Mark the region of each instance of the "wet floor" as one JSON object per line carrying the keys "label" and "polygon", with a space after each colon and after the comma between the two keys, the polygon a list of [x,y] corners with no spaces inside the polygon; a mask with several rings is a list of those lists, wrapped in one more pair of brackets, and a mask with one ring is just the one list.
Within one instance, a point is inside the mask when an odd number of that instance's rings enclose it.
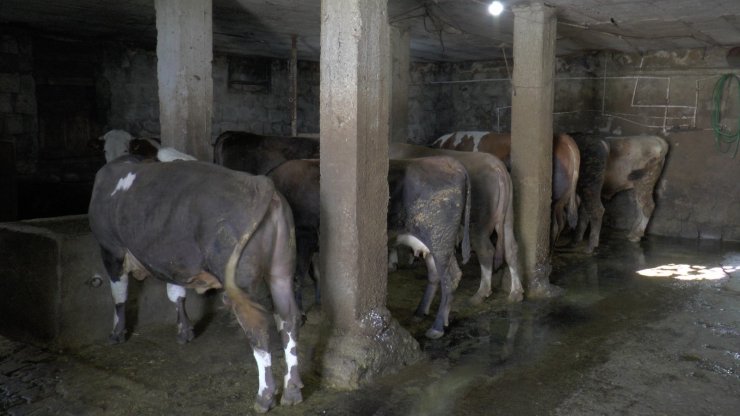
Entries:
{"label": "wet floor", "polygon": [[[315,347],[320,313],[312,313],[302,332],[301,371],[305,383],[304,402],[294,408],[274,408],[269,414],[286,415],[737,415],[740,408],[740,271],[740,245],[650,238],[638,245],[607,235],[595,256],[559,251],[553,262],[552,282],[565,289],[564,296],[554,300],[507,305],[502,297],[495,297],[476,307],[465,302],[477,289],[479,272],[475,262],[465,266],[447,334],[439,340],[426,340],[423,335],[431,321],[413,322],[410,317],[423,290],[425,273],[422,266],[403,269],[389,276],[389,310],[418,339],[425,359],[356,392],[339,392],[322,387],[316,369]],[[129,342],[119,346],[93,345],[74,352],[55,352],[0,338],[0,414],[35,415],[159,415],[250,414],[256,388],[256,368],[244,337],[228,314],[220,314],[196,325],[197,337],[189,346],[176,344],[174,327],[136,328]]]}

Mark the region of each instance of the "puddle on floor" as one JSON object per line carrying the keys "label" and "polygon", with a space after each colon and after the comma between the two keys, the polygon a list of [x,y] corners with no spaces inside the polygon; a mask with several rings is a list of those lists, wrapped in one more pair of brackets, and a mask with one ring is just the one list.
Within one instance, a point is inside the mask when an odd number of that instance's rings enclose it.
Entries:
{"label": "puddle on floor", "polygon": [[[318,314],[310,314],[301,349],[304,403],[292,408],[275,408],[270,415],[494,415],[693,414],[735,415],[740,404],[740,275],[729,267],[740,267],[740,245],[651,238],[638,244],[607,235],[595,256],[563,251],[555,254],[551,282],[565,289],[562,298],[509,305],[498,295],[475,307],[466,302],[478,287],[479,269],[474,260],[464,267],[464,277],[456,293],[450,325],[442,339],[428,340],[423,337],[432,319],[413,323],[411,316],[425,286],[425,269],[419,265],[390,274],[388,307],[399,322],[419,340],[425,359],[355,392],[339,392],[322,388],[312,360]],[[118,346],[94,345],[71,354],[47,354],[35,364],[33,347],[4,341],[0,348],[0,410],[42,414],[154,415],[250,414],[256,387],[256,371],[249,346],[230,316],[216,316],[189,346],[175,343],[174,327],[137,328],[128,343]],[[671,264],[727,268],[729,275],[717,280],[680,280],[665,276],[642,276],[635,272]],[[25,386],[25,396],[17,392]]]}

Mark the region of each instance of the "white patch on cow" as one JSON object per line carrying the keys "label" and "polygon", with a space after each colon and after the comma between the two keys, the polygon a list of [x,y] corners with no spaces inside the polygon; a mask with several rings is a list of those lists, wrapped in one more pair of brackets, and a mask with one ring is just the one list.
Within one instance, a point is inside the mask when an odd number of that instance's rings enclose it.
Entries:
{"label": "white patch on cow", "polygon": [[473,139],[474,143],[474,151],[479,151],[479,145],[482,139],[485,135],[489,134],[489,132],[479,131],[475,131],[477,132],[467,132],[466,134],[470,135]]}
{"label": "white patch on cow", "polygon": [[186,160],[184,161],[193,160],[197,160],[195,157],[179,151],[173,148],[169,147],[165,147],[159,149],[157,153],[157,159],[162,162],[171,162],[177,160]]}
{"label": "white patch on cow", "polygon": [[179,298],[186,298],[186,291],[184,287],[175,284],[167,283],[167,295],[171,302],[176,303]]}
{"label": "white patch on cow", "polygon": [[442,136],[441,136],[432,143],[432,146],[439,147],[443,147],[446,142],[454,133],[449,133]]}
{"label": "white patch on cow", "polygon": [[274,320],[275,320],[278,331],[283,331],[285,327],[286,321],[282,320],[278,314],[274,314]]}
{"label": "white patch on cow", "polygon": [[389,248],[388,264],[388,268],[392,270],[395,270],[398,264],[398,248],[394,247]]}
{"label": "white patch on cow", "polygon": [[121,275],[118,282],[111,281],[111,290],[114,301],[117,304],[121,303],[126,302],[127,298],[128,278],[128,274],[126,273]]}
{"label": "white patch on cow", "polygon": [[112,197],[116,192],[121,191],[125,191],[129,189],[132,185],[136,177],[136,175],[130,172],[126,176],[120,179],[119,180],[114,190],[111,194]]}
{"label": "white patch on cow", "polygon": [[268,387],[267,385],[266,374],[267,369],[271,366],[271,356],[269,352],[254,348],[253,350],[253,354],[257,363],[259,378],[259,387],[258,394],[262,395]]}
{"label": "white patch on cow", "polygon": [[287,370],[284,379],[284,385],[286,389],[289,385],[290,377],[293,368],[297,368],[298,364],[297,349],[297,343],[292,333],[288,332],[288,342],[285,348],[285,357]]}
{"label": "white patch on cow", "polygon": [[430,252],[429,248],[416,237],[412,235],[408,234],[402,234],[397,237],[396,242],[398,244],[403,244],[411,248],[414,252],[414,256],[418,256],[421,255],[424,259]]}
{"label": "white patch on cow", "polygon": [[129,154],[129,143],[133,137],[126,131],[117,129],[109,131],[98,139],[104,141],[104,153],[107,163],[123,155]]}

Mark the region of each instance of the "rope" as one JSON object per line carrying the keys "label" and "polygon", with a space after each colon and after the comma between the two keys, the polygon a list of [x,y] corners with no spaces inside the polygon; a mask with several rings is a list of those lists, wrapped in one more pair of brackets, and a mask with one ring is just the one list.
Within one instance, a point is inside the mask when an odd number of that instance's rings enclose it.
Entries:
{"label": "rope", "polygon": [[733,80],[738,84],[738,102],[740,105],[740,76],[733,74],[726,74],[721,76],[714,87],[712,103],[713,103],[712,118],[712,130],[714,131],[716,147],[722,153],[729,153],[733,146],[735,147],[732,157],[733,159],[737,155],[740,144],[740,114],[738,118],[738,128],[734,133],[730,132],[726,132],[721,123],[721,109],[723,96],[726,85],[729,81],[730,87]]}

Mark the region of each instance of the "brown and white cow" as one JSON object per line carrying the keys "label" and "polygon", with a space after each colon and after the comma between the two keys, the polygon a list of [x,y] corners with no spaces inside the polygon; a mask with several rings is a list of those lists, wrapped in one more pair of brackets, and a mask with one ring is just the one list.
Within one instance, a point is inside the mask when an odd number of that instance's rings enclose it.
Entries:
{"label": "brown and white cow", "polygon": [[[514,236],[513,199],[511,179],[502,161],[490,154],[453,151],[406,144],[390,143],[389,154],[390,158],[411,158],[435,156],[449,156],[460,162],[466,169],[470,178],[472,198],[471,217],[471,245],[478,257],[481,269],[481,281],[478,291],[470,300],[474,303],[480,303],[492,293],[492,273],[506,260],[511,279],[507,296],[510,302],[522,301],[523,289],[521,281],[518,256],[518,246]],[[495,230],[497,236],[496,245],[492,244],[491,237]]]}
{"label": "brown and white cow", "polygon": [[[432,157],[415,159],[390,161],[388,177],[390,198],[387,218],[389,242],[408,246],[425,260],[428,272],[428,283],[423,297],[415,313],[418,318],[428,315],[437,288],[441,287],[441,298],[435,320],[425,335],[432,339],[441,337],[449,321],[449,313],[454,291],[462,275],[454,255],[461,227],[463,262],[467,262],[470,251],[468,228],[470,213],[470,193],[467,172],[459,162],[447,157]],[[277,188],[290,204],[295,216],[297,243],[297,283],[305,279],[312,256],[318,248],[318,239],[320,210],[319,197],[320,165],[317,159],[307,159],[287,161],[268,173]]]}
{"label": "brown and white cow", "polygon": [[271,369],[270,339],[266,296],[259,296],[261,288],[268,288],[283,337],[286,368],[281,404],[290,405],[300,402],[302,384],[298,371],[297,351],[298,309],[294,299],[292,285],[296,254],[293,239],[293,219],[288,203],[276,190],[270,179],[234,171],[208,163],[193,161],[177,161],[170,163],[140,162],[135,156],[124,156],[105,165],[97,173],[89,209],[90,228],[100,245],[104,265],[109,276],[115,305],[114,327],[109,339],[114,343],[126,341],[125,310],[129,273],[138,279],[151,275],[169,282],[168,295],[174,301],[184,296],[184,288],[189,287],[201,292],[211,288],[224,288],[233,312],[250,340],[259,371],[259,389],[254,407],[258,412],[265,412],[275,405],[276,385]]}
{"label": "brown and white cow", "polygon": [[[553,144],[552,191],[552,213],[550,242],[552,247],[567,224],[572,228],[576,228],[578,209],[576,189],[579,173],[580,157],[576,143],[569,135],[562,133],[554,135]],[[480,131],[463,131],[446,134],[440,137],[432,143],[431,147],[453,150],[490,153],[504,162],[511,172],[511,134]]]}
{"label": "brown and white cow", "polygon": [[667,142],[658,136],[648,135],[638,136],[609,137],[605,139],[610,148],[608,161],[606,167],[602,197],[608,200],[621,191],[633,189],[637,211],[637,215],[626,237],[631,241],[638,241],[643,237],[655,206],[653,195],[654,188],[661,174],[669,147]]}

